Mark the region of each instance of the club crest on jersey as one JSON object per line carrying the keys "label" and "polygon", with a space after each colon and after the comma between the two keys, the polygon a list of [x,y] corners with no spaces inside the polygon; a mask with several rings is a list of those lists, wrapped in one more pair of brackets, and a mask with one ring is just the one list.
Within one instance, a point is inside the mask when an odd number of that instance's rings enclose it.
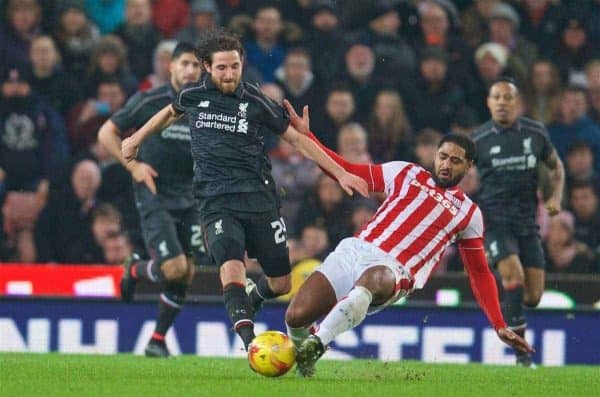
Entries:
{"label": "club crest on jersey", "polygon": [[423,191],[436,201],[446,209],[453,215],[458,215],[458,208],[434,188],[421,184],[418,180],[414,179],[409,183],[413,186],[419,187]]}
{"label": "club crest on jersey", "polygon": [[240,103],[239,106],[238,116],[242,118],[247,118],[247,110],[249,103],[247,102],[242,102],[244,103]]}

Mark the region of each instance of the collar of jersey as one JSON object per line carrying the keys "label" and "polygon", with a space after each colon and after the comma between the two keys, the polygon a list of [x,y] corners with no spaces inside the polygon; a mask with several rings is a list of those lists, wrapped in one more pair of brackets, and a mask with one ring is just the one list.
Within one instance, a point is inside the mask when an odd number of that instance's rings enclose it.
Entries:
{"label": "collar of jersey", "polygon": [[503,127],[492,120],[493,125],[493,129],[495,133],[499,133],[512,130],[519,132],[521,131],[521,123],[519,117],[512,126],[507,127]]}
{"label": "collar of jersey", "polygon": [[[213,82],[210,74],[208,73],[207,73],[204,78],[204,82],[207,88],[207,90],[210,90],[219,91],[215,84]],[[233,95],[239,98],[242,98],[244,92],[243,81],[240,81],[240,83],[234,92]]]}

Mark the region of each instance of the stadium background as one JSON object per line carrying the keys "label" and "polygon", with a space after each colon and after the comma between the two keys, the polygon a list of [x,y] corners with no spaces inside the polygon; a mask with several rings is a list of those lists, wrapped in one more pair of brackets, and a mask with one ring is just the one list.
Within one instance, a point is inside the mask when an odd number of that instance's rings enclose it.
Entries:
{"label": "stadium background", "polygon": [[[563,213],[549,221],[540,210],[539,222],[549,264],[548,293],[543,304],[568,310],[550,313],[533,332],[565,332],[563,340],[580,340],[581,346],[551,343],[579,353],[554,362],[600,363],[600,351],[580,348],[592,335],[584,333],[599,327],[592,314],[600,298],[600,212],[598,205],[600,153],[600,43],[600,1],[489,0],[467,1],[311,1],[167,0],[97,1],[0,0],[2,24],[0,31],[0,203],[2,207],[0,241],[0,317],[3,322],[0,350],[36,350],[28,336],[38,316],[56,304],[75,310],[65,317],[48,315],[48,350],[60,351],[58,324],[66,318],[77,318],[86,330],[82,340],[91,341],[97,318],[90,309],[124,311],[142,322],[150,304],[119,305],[110,301],[119,294],[112,281],[118,277],[118,267],[96,267],[100,264],[117,265],[132,251],[144,252],[128,173],[96,143],[97,128],[138,89],[149,89],[167,81],[168,54],[176,40],[199,41],[207,28],[224,25],[241,34],[247,53],[246,78],[257,83],[277,101],[287,97],[299,112],[304,104],[310,105],[312,128],[322,140],[351,160],[380,162],[395,159],[416,161],[428,168],[438,139],[449,131],[468,133],[489,118],[485,103],[488,84],[500,75],[510,75],[518,81],[523,93],[523,113],[545,123],[567,169],[567,189]],[[274,174],[282,197],[295,270],[299,279],[342,238],[352,234],[370,217],[381,198],[349,199],[331,179],[321,176],[317,168],[282,143],[268,139]],[[472,301],[458,256],[451,247],[433,279],[431,290],[405,304],[417,306],[411,321],[421,334],[427,305],[460,306],[452,320],[473,325],[476,334],[483,332],[482,316],[472,319]],[[219,287],[214,268],[203,266],[192,291],[192,302],[218,300]],[[25,300],[6,297],[26,295],[103,298],[101,308],[97,301]],[[474,172],[464,180],[462,188],[476,200],[479,180]],[[119,329],[118,351],[132,351],[131,337]],[[264,321],[276,328],[279,306],[269,307]],[[566,318],[575,313],[567,331],[551,317]],[[481,339],[476,336],[477,352],[468,360],[482,361]],[[152,299],[152,287],[144,286],[138,300]],[[49,283],[48,270],[57,280],[74,279],[70,284]],[[84,265],[101,274],[77,276]],[[402,316],[390,315],[385,321],[402,324]],[[370,349],[349,349],[359,355],[374,354]],[[55,288],[37,293],[40,281]],[[185,316],[177,322],[177,330],[186,329]],[[191,344],[195,336],[187,335],[183,344]],[[193,307],[201,318],[203,306]],[[191,347],[181,351],[201,354]],[[207,319],[220,321],[221,313]],[[54,265],[25,266],[33,263]]]}

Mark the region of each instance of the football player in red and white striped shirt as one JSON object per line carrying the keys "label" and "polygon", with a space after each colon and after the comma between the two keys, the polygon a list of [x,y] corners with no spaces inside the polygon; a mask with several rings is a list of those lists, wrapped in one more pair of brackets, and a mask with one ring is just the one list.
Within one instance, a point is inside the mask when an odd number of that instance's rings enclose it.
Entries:
{"label": "football player in red and white striped shirt", "polygon": [[[302,286],[288,308],[285,318],[289,333],[298,349],[297,362],[300,375],[311,376],[314,372],[314,364],[323,354],[327,345],[338,335],[362,322],[367,314],[380,310],[416,289],[423,287],[447,246],[456,241],[476,298],[501,340],[521,351],[533,351],[527,342],[507,327],[502,315],[497,295],[496,283],[488,265],[483,246],[483,222],[480,210],[457,186],[473,163],[475,148],[469,137],[451,134],[443,137],[435,156],[433,174],[416,164],[398,161],[378,165],[350,163],[334,152],[323,146],[309,130],[308,110],[305,106],[302,119],[286,101],[293,126],[310,137],[346,170],[361,177],[368,183],[370,191],[387,193],[387,197],[371,220],[353,237],[344,239]],[[315,320],[326,315],[318,327],[313,327]]]}

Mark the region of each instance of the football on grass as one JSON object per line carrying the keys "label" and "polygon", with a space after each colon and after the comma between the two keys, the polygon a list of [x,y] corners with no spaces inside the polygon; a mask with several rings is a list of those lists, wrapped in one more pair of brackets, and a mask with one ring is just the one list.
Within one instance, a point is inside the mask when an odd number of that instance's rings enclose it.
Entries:
{"label": "football on grass", "polygon": [[287,335],[279,331],[267,331],[257,336],[251,343],[248,350],[248,356],[250,367],[256,372],[261,375],[269,377],[275,377],[280,376],[288,372],[293,366],[295,362],[295,348],[292,342]]}

